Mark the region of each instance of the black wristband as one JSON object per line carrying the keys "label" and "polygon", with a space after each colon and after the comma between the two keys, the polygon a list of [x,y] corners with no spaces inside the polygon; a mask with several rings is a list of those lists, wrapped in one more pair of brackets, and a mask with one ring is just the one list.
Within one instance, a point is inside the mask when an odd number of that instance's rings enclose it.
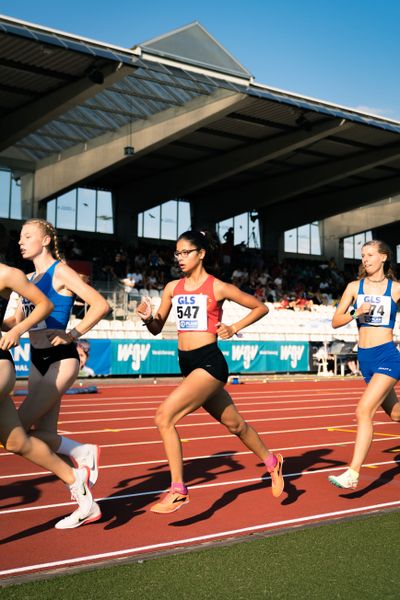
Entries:
{"label": "black wristband", "polygon": [[153,315],[151,315],[148,319],[144,320],[143,321],[143,326],[146,326],[150,324],[154,319]]}

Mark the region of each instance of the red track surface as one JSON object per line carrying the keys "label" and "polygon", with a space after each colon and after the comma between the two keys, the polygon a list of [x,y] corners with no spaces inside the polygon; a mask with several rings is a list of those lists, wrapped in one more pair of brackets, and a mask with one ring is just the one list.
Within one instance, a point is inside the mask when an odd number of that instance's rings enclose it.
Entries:
{"label": "red track surface", "polygon": [[5,578],[46,570],[163,550],[262,531],[274,530],[400,506],[400,426],[390,421],[382,411],[376,414],[374,442],[356,492],[349,492],[335,488],[327,482],[327,474],[341,470],[351,455],[355,437],[355,407],[364,385],[361,381],[331,381],[319,381],[232,385],[229,389],[240,411],[262,436],[268,446],[284,455],[285,491],[279,500],[272,497],[269,478],[263,466],[239,441],[201,410],[185,418],[179,426],[184,445],[186,479],[190,487],[190,504],[170,515],[155,515],[147,510],[169,483],[169,476],[159,435],[153,424],[154,409],[171,390],[171,386],[161,385],[106,386],[93,395],[65,396],[60,417],[60,430],[79,440],[100,444],[102,451],[101,472],[93,494],[102,506],[103,518],[96,523],[67,531],[54,530],[55,522],[76,508],[69,500],[65,487],[51,475],[45,473],[21,458],[0,451],[0,529],[2,533],[0,577]]}

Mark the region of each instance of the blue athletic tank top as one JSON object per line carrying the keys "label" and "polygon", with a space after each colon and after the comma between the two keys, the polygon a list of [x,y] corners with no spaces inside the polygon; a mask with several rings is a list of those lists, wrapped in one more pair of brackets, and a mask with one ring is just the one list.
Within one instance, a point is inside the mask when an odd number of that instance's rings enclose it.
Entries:
{"label": "blue athletic tank top", "polygon": [[396,316],[397,307],[391,295],[392,285],[392,280],[388,278],[388,284],[385,293],[381,295],[366,294],[364,291],[364,279],[360,279],[358,294],[354,308],[358,308],[365,302],[372,304],[370,314],[362,315],[357,319],[357,327],[368,327],[372,326],[377,327],[394,328]]}
{"label": "blue athletic tank top", "polygon": [[[52,285],[55,268],[60,261],[56,260],[49,268],[35,284],[47,297],[54,305],[52,313],[43,321],[30,329],[33,331],[47,329],[65,330],[67,326],[70,316],[75,297],[62,295],[57,292]],[[26,318],[35,306],[28,300],[23,297],[22,307]],[[35,276],[35,272],[30,279],[31,282]]]}

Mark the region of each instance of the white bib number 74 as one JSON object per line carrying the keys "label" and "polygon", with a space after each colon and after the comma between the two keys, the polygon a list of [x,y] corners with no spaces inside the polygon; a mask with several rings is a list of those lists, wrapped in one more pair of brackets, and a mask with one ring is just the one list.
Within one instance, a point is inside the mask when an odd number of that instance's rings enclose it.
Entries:
{"label": "white bib number 74", "polygon": [[359,294],[357,300],[357,307],[361,306],[364,302],[369,303],[371,307],[369,314],[364,314],[359,317],[359,322],[374,326],[385,326],[389,325],[391,305],[391,296],[377,296],[366,294]]}

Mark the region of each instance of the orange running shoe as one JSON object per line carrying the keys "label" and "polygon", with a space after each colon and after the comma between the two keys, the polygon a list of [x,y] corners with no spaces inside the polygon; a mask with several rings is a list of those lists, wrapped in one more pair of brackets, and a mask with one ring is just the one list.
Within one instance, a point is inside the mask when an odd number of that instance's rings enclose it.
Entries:
{"label": "orange running shoe", "polygon": [[170,490],[166,494],[164,498],[158,503],[157,503],[150,508],[151,512],[162,514],[170,513],[174,512],[180,508],[185,504],[189,504],[189,494],[181,494]]}
{"label": "orange running shoe", "polygon": [[270,473],[272,484],[272,494],[274,497],[278,497],[282,494],[284,487],[284,480],[282,471],[283,459],[282,454],[276,454],[277,462],[276,466]]}

